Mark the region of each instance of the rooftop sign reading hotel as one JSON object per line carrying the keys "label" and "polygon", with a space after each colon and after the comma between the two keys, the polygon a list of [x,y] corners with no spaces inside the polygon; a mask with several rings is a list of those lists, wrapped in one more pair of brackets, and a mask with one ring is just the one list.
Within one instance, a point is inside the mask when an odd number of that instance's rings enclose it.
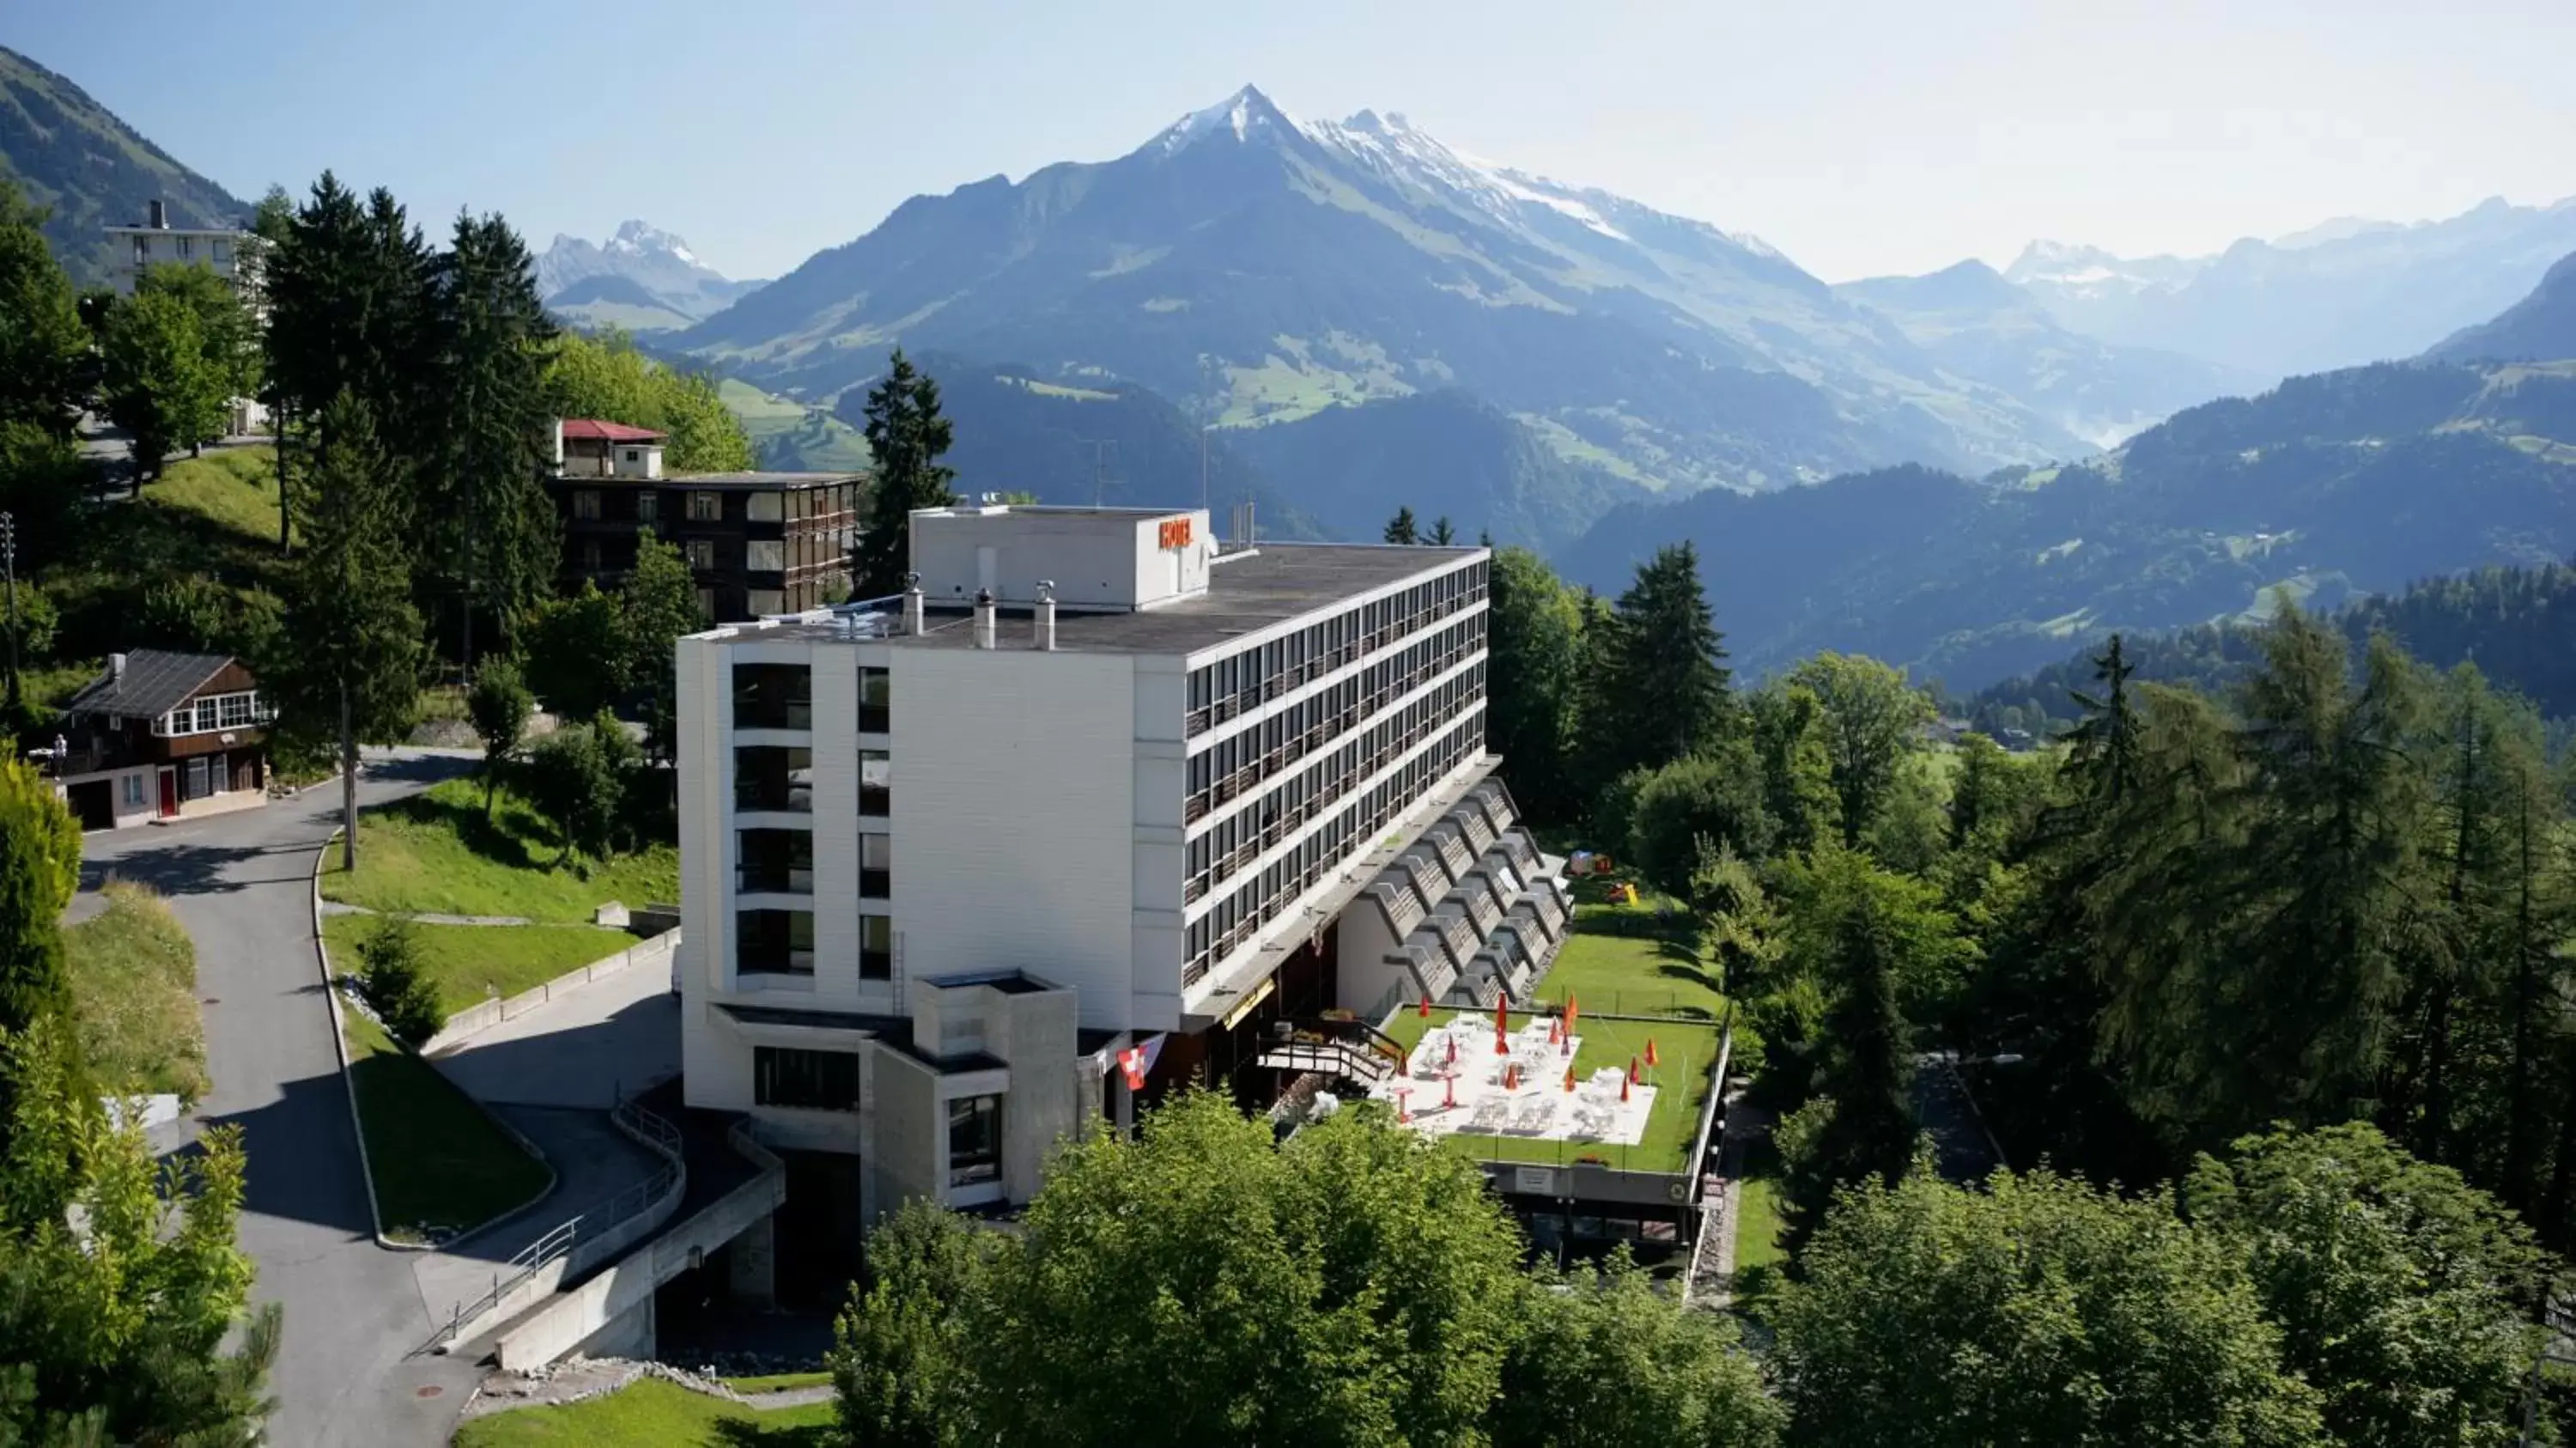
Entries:
{"label": "rooftop sign reading hotel", "polygon": [[1163,520],[1158,526],[1158,547],[1162,549],[1186,548],[1192,542],[1192,519],[1185,515],[1180,517]]}

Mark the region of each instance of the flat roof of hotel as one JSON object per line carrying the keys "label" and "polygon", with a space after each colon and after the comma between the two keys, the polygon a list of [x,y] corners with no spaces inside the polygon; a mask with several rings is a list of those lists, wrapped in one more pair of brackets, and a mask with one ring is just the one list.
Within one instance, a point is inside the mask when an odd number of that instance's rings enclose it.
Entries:
{"label": "flat roof of hotel", "polygon": [[[1387,586],[1446,571],[1484,552],[1481,548],[1297,543],[1263,545],[1219,558],[1205,592],[1145,610],[1098,612],[1058,609],[1057,651],[1188,655]],[[926,610],[927,633],[900,634],[900,600],[889,600],[878,611],[890,633],[846,636],[835,619],[807,617],[732,627],[736,641],[799,639],[888,643],[899,647],[973,648],[972,609],[935,605]],[[998,652],[1029,649],[1032,612],[1024,606],[1000,610]]]}

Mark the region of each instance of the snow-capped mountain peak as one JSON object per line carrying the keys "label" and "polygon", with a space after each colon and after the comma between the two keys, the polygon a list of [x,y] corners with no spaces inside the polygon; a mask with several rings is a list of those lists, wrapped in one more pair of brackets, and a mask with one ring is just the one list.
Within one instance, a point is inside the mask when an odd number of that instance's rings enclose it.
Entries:
{"label": "snow-capped mountain peak", "polygon": [[1202,140],[1230,134],[1236,142],[1247,142],[1258,136],[1281,138],[1298,133],[1300,126],[1256,87],[1248,84],[1224,100],[1183,117],[1160,136],[1157,143],[1164,154],[1174,153]]}
{"label": "snow-capped mountain peak", "polygon": [[637,255],[661,254],[693,266],[701,264],[682,238],[675,234],[655,228],[640,220],[630,219],[622,222],[602,250]]}

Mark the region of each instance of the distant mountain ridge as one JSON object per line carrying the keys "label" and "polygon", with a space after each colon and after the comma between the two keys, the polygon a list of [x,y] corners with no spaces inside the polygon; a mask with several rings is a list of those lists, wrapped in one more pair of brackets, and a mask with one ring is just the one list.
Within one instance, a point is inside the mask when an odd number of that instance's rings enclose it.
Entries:
{"label": "distant mountain ridge", "polygon": [[77,286],[100,286],[108,283],[118,260],[103,227],[143,222],[151,200],[164,200],[174,226],[245,226],[253,208],[217,183],[193,171],[137,133],[71,81],[15,51],[0,46],[0,172],[34,203],[52,210],[42,232]]}
{"label": "distant mountain ridge", "polygon": [[887,343],[1028,366],[1047,378],[1119,377],[1232,425],[1294,421],[1327,408],[1457,390],[1522,423],[1552,452],[1654,489],[1771,488],[1914,457],[1975,469],[2073,455],[2087,444],[2004,391],[1954,375],[1881,316],[1852,304],[1757,239],[1460,155],[1398,116],[1364,111],[1338,123],[1297,121],[1249,86],[1108,162],[1052,164],[1015,183],[998,176],[905,203],[869,234],[831,249],[671,341],[762,386],[820,402],[848,387]]}
{"label": "distant mountain ridge", "polygon": [[675,330],[710,316],[762,285],[759,281],[732,281],[701,261],[681,237],[638,220],[627,220],[603,244],[559,234],[536,260],[537,288],[551,310],[576,325],[616,325],[635,332]]}
{"label": "distant mountain ridge", "polygon": [[1557,556],[1572,581],[1614,592],[1656,547],[1686,536],[1697,542],[1717,617],[1742,668],[1757,674],[1822,649],[1870,653],[1965,690],[2046,665],[2113,630],[2170,629],[2264,612],[2278,588],[2325,608],[2356,592],[2389,593],[2412,581],[2494,564],[2538,565],[2576,555],[2576,363],[2490,367],[2385,364],[2293,379],[2257,398],[2223,400],[2185,411],[2088,464],[1966,478],[1917,467],[1882,470],[1766,496],[1706,494],[1663,506],[1621,506]]}
{"label": "distant mountain ridge", "polygon": [[2532,290],[2553,263],[2576,249],[2576,196],[2547,205],[2517,206],[2495,197],[2458,216],[2411,225],[2341,218],[2274,241],[2242,239],[2212,257],[2121,258],[2099,248],[2035,242],[2004,274],[2038,298],[2065,327],[2110,343],[2179,353],[2272,378],[2415,356],[2462,328],[2496,315]]}
{"label": "distant mountain ridge", "polygon": [[2019,397],[2066,430],[2099,446],[2109,447],[2181,409],[2221,396],[2258,390],[2267,379],[2182,354],[2108,344],[2063,327],[2032,292],[1974,259],[1925,276],[1875,278],[1836,285],[1835,292],[1886,317],[1952,372]]}
{"label": "distant mountain ridge", "polygon": [[2491,320],[2461,330],[2429,350],[2427,359],[2439,361],[2549,361],[2576,358],[2576,250],[2551,267],[2531,293]]}

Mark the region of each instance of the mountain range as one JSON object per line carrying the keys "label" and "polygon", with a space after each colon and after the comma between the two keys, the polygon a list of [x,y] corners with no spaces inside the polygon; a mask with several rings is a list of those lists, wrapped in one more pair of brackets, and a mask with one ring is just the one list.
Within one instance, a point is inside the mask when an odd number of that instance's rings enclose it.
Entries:
{"label": "mountain range", "polygon": [[1068,384],[1105,376],[1142,385],[1231,426],[1293,422],[1332,408],[1459,390],[1520,424],[1555,456],[1608,470],[1647,490],[1764,489],[1911,458],[1976,469],[2085,452],[2082,439],[2000,388],[1955,375],[1889,319],[1848,300],[1757,239],[1464,156],[1399,117],[1362,112],[1338,123],[1297,121],[1249,86],[1110,162],[1053,164],[1016,183],[1000,176],[904,203],[867,235],[828,250],[670,342],[772,390],[822,401],[873,371],[889,342],[1022,366]]}
{"label": "mountain range", "polygon": [[2453,334],[2426,354],[2431,361],[2503,360],[2526,361],[2576,357],[2576,251],[2552,266],[2530,294],[2493,319]]}
{"label": "mountain range", "polygon": [[636,333],[677,330],[710,316],[764,284],[758,281],[732,281],[698,259],[681,237],[638,220],[626,220],[604,244],[559,234],[536,260],[537,291],[558,318],[581,328],[617,327]]}
{"label": "mountain range", "polygon": [[2035,242],[2002,274],[2040,301],[2065,327],[2112,344],[2180,353],[2270,379],[2417,355],[2466,325],[2497,314],[2530,291],[2554,262],[2576,250],[2576,197],[2543,206],[2514,206],[2498,198],[2451,218],[2408,225],[2341,219],[2280,240],[2242,239],[2214,256],[2123,258],[2094,247]]}
{"label": "mountain range", "polygon": [[0,46],[0,174],[32,202],[51,211],[42,231],[77,286],[107,285],[116,260],[103,226],[141,223],[152,200],[166,201],[171,224],[183,226],[242,225],[253,209],[218,184],[184,166],[96,102],[76,84],[12,50]]}
{"label": "mountain range", "polygon": [[2220,400],[2187,410],[2085,464],[1963,477],[1909,465],[1757,497],[1712,492],[1663,506],[1624,505],[1558,554],[1568,578],[1613,594],[1654,549],[1682,537],[1696,541],[1714,610],[1740,665],[1756,675],[1821,649],[1873,654],[1964,691],[2045,664],[2109,632],[2167,629],[2265,614],[2279,590],[2322,606],[2486,564],[2546,564],[2576,554],[2576,361],[2526,365],[2384,364],[2292,379],[2256,398]]}

